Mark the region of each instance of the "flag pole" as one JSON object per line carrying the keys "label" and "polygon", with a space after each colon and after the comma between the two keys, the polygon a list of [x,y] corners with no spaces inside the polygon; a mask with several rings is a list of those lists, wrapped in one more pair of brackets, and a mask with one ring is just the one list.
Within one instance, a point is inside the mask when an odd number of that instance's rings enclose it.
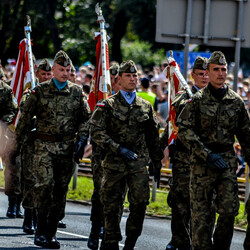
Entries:
{"label": "flag pole", "polygon": [[24,27],[24,32],[27,39],[28,56],[29,65],[31,81],[31,88],[34,88],[35,86],[35,81],[34,68],[32,56],[31,42],[31,38],[30,34],[32,30],[31,29],[31,20],[29,16],[27,15],[26,14],[27,22],[27,26]]}
{"label": "flag pole", "polygon": [[95,11],[96,11],[98,18],[97,22],[98,21],[100,25],[101,41],[101,51],[102,69],[102,73],[104,86],[103,99],[107,99],[108,94],[107,83],[108,85],[107,66],[107,57],[106,50],[107,50],[106,46],[107,42],[107,37],[105,27],[105,22],[104,17],[103,17],[101,8],[99,7],[99,3],[97,3],[95,7]]}

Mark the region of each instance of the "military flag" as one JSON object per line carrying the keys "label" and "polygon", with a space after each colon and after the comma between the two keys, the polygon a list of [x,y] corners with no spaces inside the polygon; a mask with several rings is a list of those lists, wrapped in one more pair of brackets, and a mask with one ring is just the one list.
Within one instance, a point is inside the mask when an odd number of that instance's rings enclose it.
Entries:
{"label": "military flag", "polygon": [[[20,102],[22,97],[23,92],[28,88],[32,88],[35,87],[35,84],[34,69],[32,56],[31,43],[30,35],[31,29],[30,19],[28,15],[27,18],[27,26],[24,27],[26,38],[23,39],[19,44],[19,52],[17,62],[12,80],[10,85],[13,91],[14,96],[17,101],[18,106]],[[14,122],[14,126],[16,127],[18,121],[20,116],[20,111],[19,111],[16,118]]]}
{"label": "military flag", "polygon": [[99,4],[97,4],[96,7],[96,12],[98,16],[98,21],[100,24],[100,33],[95,33],[95,40],[97,41],[96,48],[96,64],[95,73],[92,81],[88,102],[91,110],[93,111],[98,100],[107,98],[107,96],[111,94],[111,87],[109,67],[109,59],[108,42],[106,31],[104,27],[104,17],[102,16],[102,12],[100,6],[99,8]]}
{"label": "military flag", "polygon": [[177,137],[178,129],[178,128],[175,123],[176,117],[176,113],[174,107],[172,106],[172,102],[176,95],[180,90],[185,89],[189,95],[191,97],[192,97],[192,93],[187,83],[183,77],[180,71],[180,67],[179,66],[173,57],[173,53],[174,52],[170,51],[170,57],[167,58],[168,65],[163,71],[169,81],[168,90],[169,95],[168,96],[169,116],[168,120],[169,124],[169,134],[168,145],[172,144]]}

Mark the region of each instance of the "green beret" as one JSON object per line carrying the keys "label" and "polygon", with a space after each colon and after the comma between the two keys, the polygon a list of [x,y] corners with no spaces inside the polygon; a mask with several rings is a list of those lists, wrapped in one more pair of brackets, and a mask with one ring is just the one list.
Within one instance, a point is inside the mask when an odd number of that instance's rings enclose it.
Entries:
{"label": "green beret", "polygon": [[55,63],[56,63],[64,67],[66,67],[70,65],[70,60],[69,56],[63,51],[61,50],[55,55],[54,62]]}
{"label": "green beret", "polygon": [[212,64],[225,65],[227,64],[225,56],[221,51],[216,51],[214,52],[213,52],[208,60],[208,64]]}
{"label": "green beret", "polygon": [[126,61],[122,62],[119,68],[119,73],[137,73],[137,69],[135,63],[131,60]]}
{"label": "green beret", "polygon": [[119,64],[117,63],[113,63],[109,69],[110,70],[110,74],[113,75],[117,75],[119,71]]}
{"label": "green beret", "polygon": [[207,68],[207,64],[208,60],[207,58],[198,56],[195,61],[193,66],[193,70],[195,69],[206,70]]}
{"label": "green beret", "polygon": [[43,58],[45,59],[42,59],[40,63],[38,64],[37,68],[40,69],[41,69],[48,72],[49,71],[53,70],[52,69],[51,65],[48,59],[47,58]]}

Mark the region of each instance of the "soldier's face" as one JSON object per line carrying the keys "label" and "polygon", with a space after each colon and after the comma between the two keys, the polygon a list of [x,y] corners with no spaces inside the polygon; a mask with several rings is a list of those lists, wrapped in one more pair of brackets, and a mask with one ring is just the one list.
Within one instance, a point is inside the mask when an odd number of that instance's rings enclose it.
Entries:
{"label": "soldier's face", "polygon": [[200,89],[204,88],[208,83],[209,81],[208,75],[206,70],[195,69],[194,72],[191,73],[192,77],[194,80],[196,86]]}
{"label": "soldier's face", "polygon": [[69,65],[66,67],[64,67],[56,63],[55,62],[52,68],[54,77],[57,81],[62,82],[66,82],[69,78],[69,77],[71,70],[71,66]]}
{"label": "soldier's face", "polygon": [[51,79],[53,75],[52,73],[52,69],[51,71],[45,71],[41,69],[38,69],[36,72],[36,76],[39,80],[39,83],[42,83],[43,82]]}
{"label": "soldier's face", "polygon": [[138,81],[138,77],[137,73],[122,73],[122,75],[120,76],[118,76],[118,81],[120,81],[121,86],[121,90],[128,91],[126,92],[131,92],[135,90],[136,88],[137,83]]}
{"label": "soldier's face", "polygon": [[216,88],[220,88],[224,86],[226,80],[227,72],[227,65],[221,65],[213,64],[209,64],[207,72],[208,72],[209,80],[212,85]]}

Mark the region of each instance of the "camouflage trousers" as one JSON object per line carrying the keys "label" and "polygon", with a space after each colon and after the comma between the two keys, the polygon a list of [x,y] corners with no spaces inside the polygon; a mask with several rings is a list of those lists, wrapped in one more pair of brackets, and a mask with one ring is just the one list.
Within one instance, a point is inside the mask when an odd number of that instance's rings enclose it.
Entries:
{"label": "camouflage trousers", "polygon": [[138,238],[141,234],[146,208],[149,202],[149,198],[150,194],[149,189],[149,178],[148,173],[146,167],[135,171],[127,171],[121,172],[112,169],[104,168],[104,176],[103,185],[101,191],[101,198],[104,208],[104,241],[107,243],[111,243],[121,241],[122,237],[120,228],[121,210],[124,200],[124,194],[126,190],[126,184],[128,188],[128,200],[130,204],[129,207],[130,213],[127,220],[126,225],[126,237]]}
{"label": "camouflage trousers", "polygon": [[103,168],[101,164],[102,162],[102,152],[103,150],[99,147],[95,145],[93,148],[91,160],[91,165],[92,169],[93,179],[94,188],[91,200],[92,204],[91,215],[90,219],[92,222],[97,224],[101,226],[103,225],[104,216],[103,213],[103,206],[100,199],[100,193],[103,175]]}
{"label": "camouflage trousers", "polygon": [[179,161],[174,161],[173,165],[172,174],[173,175],[171,187],[168,197],[168,204],[172,209],[171,229],[172,233],[172,240],[171,238],[172,244],[176,247],[185,247],[191,245],[190,226],[191,217],[190,202],[189,188],[190,180],[190,165]]}
{"label": "camouflage trousers", "polygon": [[0,142],[3,144],[5,149],[3,153],[3,160],[5,167],[4,178],[5,176],[5,194],[8,196],[17,196],[22,197],[21,175],[21,162],[20,157],[17,157],[15,166],[13,164],[11,159],[11,155],[13,151],[14,141],[15,143],[15,137],[13,132],[8,128],[5,131],[5,136],[0,139],[4,139],[4,140]]}
{"label": "camouflage trousers", "polygon": [[[42,142],[35,141],[34,169],[34,175],[36,179],[36,182],[34,190],[34,204],[37,211],[40,214],[46,215],[48,217],[48,221],[57,221],[57,222],[63,218],[65,214],[66,197],[70,180],[74,172],[75,166],[73,160],[73,152],[70,154],[60,154],[60,151],[56,152],[56,154],[51,152],[53,149],[53,144],[50,145]],[[51,151],[49,151],[49,147],[51,147]]]}
{"label": "camouflage trousers", "polygon": [[[233,235],[234,219],[238,212],[239,207],[238,190],[236,171],[237,162],[235,157],[231,155],[221,154],[230,168],[221,172],[210,169],[205,163],[196,161],[192,163],[191,174],[191,193],[190,193],[192,217],[192,250],[203,250],[218,249],[222,250],[230,249],[231,240]],[[216,206],[216,211],[219,215],[215,231],[212,238],[210,221],[212,216],[212,210],[214,191],[216,194],[216,198],[215,202]],[[211,242],[213,237],[213,243]]]}
{"label": "camouflage trousers", "polygon": [[34,153],[35,153],[34,149],[34,145],[35,144],[30,141],[26,141],[22,148],[21,157],[22,176],[23,196],[23,201],[22,205],[24,208],[28,208],[32,209],[34,206],[34,194],[35,178],[33,173],[34,169],[34,161],[33,163],[34,157]]}
{"label": "camouflage trousers", "polygon": [[247,220],[248,224],[247,228],[246,235],[244,242],[244,248],[245,250],[249,250],[250,248],[250,197],[249,195],[248,200],[246,206]]}

